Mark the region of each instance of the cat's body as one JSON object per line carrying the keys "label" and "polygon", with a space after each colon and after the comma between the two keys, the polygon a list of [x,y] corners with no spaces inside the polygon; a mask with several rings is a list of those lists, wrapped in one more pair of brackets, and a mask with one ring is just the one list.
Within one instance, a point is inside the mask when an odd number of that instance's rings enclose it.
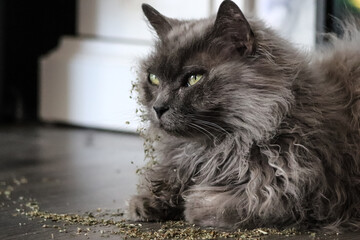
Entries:
{"label": "cat's body", "polygon": [[[146,172],[140,194],[130,199],[129,216],[135,220],[153,221],[184,218],[188,221],[199,225],[229,228],[270,226],[280,227],[293,226],[309,228],[360,229],[360,33],[356,26],[342,39],[334,39],[332,46],[313,56],[303,54],[258,21],[247,21],[235,4],[230,1],[223,1],[216,18],[184,22],[166,18],[147,5],[143,7],[145,14],[157,32],[160,38],[153,53],[143,62],[139,85],[141,103],[145,106],[150,123],[149,135],[161,136],[155,145],[158,163]],[[200,76],[199,81],[192,85],[188,79],[193,75]],[[149,74],[155,74],[157,80],[152,82],[147,79]]]}

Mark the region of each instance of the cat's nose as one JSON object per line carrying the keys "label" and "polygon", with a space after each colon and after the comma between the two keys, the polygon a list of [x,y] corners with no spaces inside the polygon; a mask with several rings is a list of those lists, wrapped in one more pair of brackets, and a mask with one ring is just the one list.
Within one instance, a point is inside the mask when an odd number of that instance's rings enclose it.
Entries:
{"label": "cat's nose", "polygon": [[154,109],[156,113],[158,118],[160,119],[163,114],[170,109],[169,108],[168,106],[161,106],[157,107],[159,106],[154,106],[153,109]]}

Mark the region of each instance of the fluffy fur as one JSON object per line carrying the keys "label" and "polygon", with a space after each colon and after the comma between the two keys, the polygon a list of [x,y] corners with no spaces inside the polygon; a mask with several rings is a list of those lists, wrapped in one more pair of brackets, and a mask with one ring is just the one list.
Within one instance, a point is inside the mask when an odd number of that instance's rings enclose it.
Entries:
{"label": "fluffy fur", "polygon": [[[220,7],[216,18],[190,21],[183,21],[167,18],[148,5],[143,5],[144,12],[159,38],[152,54],[142,62],[139,80],[140,101],[145,108],[150,123],[149,134],[160,137],[155,146],[158,163],[145,173],[140,193],[129,201],[129,219],[143,221],[157,221],[182,218],[197,225],[229,228],[277,227],[324,228],[334,230],[357,230],[360,226],[360,31],[355,24],[347,26],[342,39],[334,37],[330,45],[315,54],[302,53],[258,20],[247,19],[232,1],[224,1]],[[184,83],[189,75],[199,72],[204,76],[197,84],[187,87]],[[148,82],[148,73],[156,74],[161,81],[158,87]],[[165,108],[164,112],[159,118],[155,112],[153,106]]]}

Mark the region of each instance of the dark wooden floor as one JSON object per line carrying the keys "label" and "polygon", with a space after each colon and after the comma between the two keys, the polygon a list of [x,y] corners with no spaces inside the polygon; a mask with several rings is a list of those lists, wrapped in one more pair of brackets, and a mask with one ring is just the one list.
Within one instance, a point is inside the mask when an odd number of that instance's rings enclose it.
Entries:
{"label": "dark wooden floor", "polygon": [[[41,211],[60,214],[78,214],[82,216],[87,214],[101,216],[105,218],[118,218],[117,213],[121,213],[125,207],[125,201],[136,192],[136,186],[138,177],[135,172],[138,166],[143,164],[142,140],[134,135],[71,128],[31,125],[23,126],[8,125],[0,127],[0,239],[100,239],[104,238],[113,239],[121,239],[121,236],[110,233],[116,226],[97,225],[93,226],[84,226],[80,224],[69,225],[65,222],[54,222],[49,219],[25,215],[26,211],[30,211],[26,204],[32,203],[39,206]],[[337,236],[315,236],[305,235],[290,237],[280,236],[271,236],[267,239],[360,239],[360,234],[344,234]],[[157,228],[157,224],[146,224],[150,228]]]}

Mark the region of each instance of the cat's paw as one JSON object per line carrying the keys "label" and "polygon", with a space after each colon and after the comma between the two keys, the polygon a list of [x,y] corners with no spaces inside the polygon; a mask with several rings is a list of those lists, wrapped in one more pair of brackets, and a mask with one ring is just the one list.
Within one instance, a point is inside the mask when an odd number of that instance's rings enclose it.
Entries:
{"label": "cat's paw", "polygon": [[170,204],[169,202],[161,201],[151,195],[136,195],[131,198],[127,203],[126,219],[134,221],[157,221],[172,220],[176,220],[183,219],[183,210],[182,205],[178,205]]}
{"label": "cat's paw", "polygon": [[159,211],[153,208],[156,207],[154,203],[155,201],[150,196],[142,195],[136,195],[131,198],[127,203],[128,207],[127,208],[126,217],[128,220],[137,221],[154,221],[159,220],[157,214],[155,213]]}
{"label": "cat's paw", "polygon": [[185,197],[185,208],[184,213],[185,219],[189,222],[200,226],[207,227],[214,227],[228,229],[234,228],[235,225],[240,221],[240,217],[236,208],[236,202],[231,201],[231,195],[228,195],[227,193],[215,191],[193,191]]}
{"label": "cat's paw", "polygon": [[214,196],[207,196],[203,193],[196,193],[190,195],[186,197],[185,204],[185,208],[184,212],[185,220],[189,222],[200,226],[209,227],[218,227],[219,223],[217,217],[217,205],[214,205],[214,200],[215,200]]}

